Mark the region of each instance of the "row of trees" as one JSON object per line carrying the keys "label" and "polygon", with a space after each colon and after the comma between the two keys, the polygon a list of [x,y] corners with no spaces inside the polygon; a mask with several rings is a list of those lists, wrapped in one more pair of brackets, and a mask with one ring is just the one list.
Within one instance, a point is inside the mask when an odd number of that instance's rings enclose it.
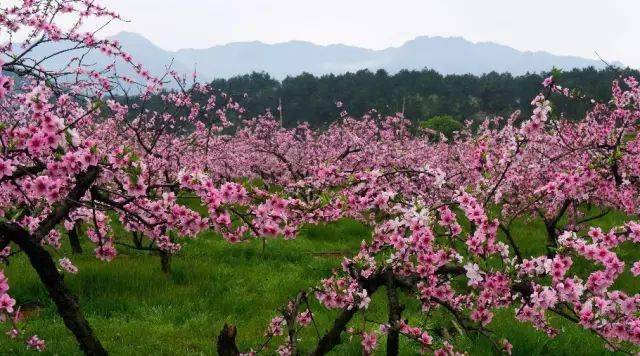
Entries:
{"label": "row of trees", "polygon": [[[398,355],[400,336],[415,341],[423,351],[446,355],[456,354],[449,336],[437,336],[426,326],[403,318],[402,293],[415,299],[427,320],[436,311],[449,315],[466,334],[477,334],[490,340],[498,352],[511,353],[512,344],[493,335],[488,327],[497,309],[513,308],[517,320],[528,323],[552,337],[559,332],[549,321],[549,314],[557,315],[599,336],[608,348],[635,353],[640,342],[640,296],[615,283],[626,274],[640,275],[640,263],[623,259],[622,249],[640,241],[640,224],[632,221],[605,232],[591,225],[610,210],[620,210],[635,218],[640,206],[640,86],[631,76],[614,82],[611,100],[599,102],[557,85],[553,77],[544,79],[544,91],[534,98],[530,117],[485,120],[479,127],[466,126],[447,140],[432,140],[416,131],[403,115],[386,115],[374,109],[354,118],[342,102],[334,103],[342,118],[320,131],[305,123],[286,129],[272,112],[248,116],[246,109],[225,92],[203,84],[188,85],[170,70],[164,78],[154,78],[114,41],[96,39],[95,32],[83,30],[85,24],[118,20],[118,15],[89,0],[27,0],[0,8],[0,25],[9,32],[10,43],[2,48],[4,61],[0,81],[0,254],[5,261],[25,253],[56,306],[62,319],[86,355],[108,354],[64,280],[64,274],[80,273],[69,256],[57,257],[66,235],[92,243],[95,257],[109,263],[123,246],[159,251],[168,273],[168,256],[179,251],[182,241],[210,228],[231,243],[276,237],[295,238],[299,225],[350,217],[372,225],[374,235],[332,275],[288,301],[267,327],[267,341],[248,353],[264,352],[267,344],[277,341],[276,351],[282,355],[302,354],[297,341],[303,337],[318,337],[311,354],[322,355],[334,349],[346,331],[357,337],[366,355],[374,351],[380,337],[387,337],[387,355]],[[77,56],[63,69],[46,69],[48,57],[37,57],[33,49],[54,40],[68,45],[68,51],[100,51],[107,57],[135,68],[136,78],[119,76],[116,65],[99,68]],[[41,351],[47,345],[20,321],[20,303],[11,297],[10,282],[0,271],[0,314],[10,337]],[[542,221],[548,238],[541,252],[525,251],[513,223],[521,218]],[[367,309],[373,293],[386,290],[389,320],[350,325],[351,318]],[[591,108],[582,120],[570,121],[554,115],[550,98],[587,104]],[[324,308],[340,310],[332,326],[318,326],[307,301],[314,296]],[[239,355],[233,327],[227,327],[219,337],[219,353]],[[178,198],[199,200],[206,209],[200,213],[179,202]],[[177,80],[182,90],[162,92],[163,80]],[[114,216],[130,236],[113,233]],[[16,34],[26,34],[26,41],[12,42]],[[315,334],[304,331],[311,324],[317,327]],[[129,88],[141,94],[121,96]]]}
{"label": "row of trees", "polygon": [[[425,69],[420,71],[404,70],[392,75],[383,70],[375,72],[364,70],[353,73],[317,77],[310,74],[302,74],[277,81],[265,73],[255,73],[213,81],[213,86],[240,98],[246,93],[247,97],[242,100],[243,105],[251,114],[258,114],[269,108],[279,116],[278,108],[281,103],[284,125],[290,127],[302,122],[308,122],[314,127],[325,127],[340,116],[333,103],[340,100],[347,104],[351,112],[359,115],[374,107],[386,116],[401,112],[418,122],[434,116],[449,115],[461,123],[466,120],[483,119],[487,116],[505,116],[519,109],[526,114],[530,113],[529,100],[539,92],[539,85],[548,74],[529,74],[515,77],[508,73],[489,73],[481,76],[467,75],[442,75],[432,70]],[[638,76],[638,71],[611,68],[600,70],[585,68],[563,72],[561,76],[563,85],[583,90],[585,95],[602,100],[606,99],[611,90],[607,84],[622,74],[626,76]],[[568,117],[582,117],[589,105],[560,98],[555,103],[558,112],[565,112]]]}
{"label": "row of trees", "polygon": [[[640,319],[636,318],[640,297],[632,286],[624,285],[625,275],[640,276],[640,262],[623,257],[640,239],[640,226],[634,220],[606,231],[594,226],[599,219],[613,211],[623,211],[632,218],[638,215],[640,172],[638,126],[640,115],[640,86],[633,77],[614,82],[612,100],[594,104],[584,119],[572,122],[553,115],[550,97],[592,102],[557,85],[551,76],[544,81],[546,89],[532,100],[532,115],[524,120],[515,114],[506,119],[487,120],[476,130],[464,129],[450,141],[431,142],[427,137],[411,135],[408,121],[398,116],[379,118],[374,126],[370,114],[356,121],[348,117],[327,130],[295,137],[304,127],[286,130],[276,126],[269,136],[262,130],[261,141],[283,165],[278,185],[287,187],[290,196],[322,196],[334,206],[335,217],[346,216],[363,221],[375,228],[370,241],[363,243],[357,255],[342,262],[342,269],[286,302],[268,325],[265,342],[248,353],[262,352],[271,342],[282,356],[302,353],[298,346],[302,338],[318,338],[311,355],[324,355],[345,339],[340,336],[347,332],[361,341],[364,354],[373,353],[381,337],[387,337],[386,354],[398,355],[400,336],[414,341],[423,352],[444,355],[458,354],[445,336],[435,334],[428,324],[403,313],[401,293],[415,299],[426,319],[444,311],[466,335],[477,335],[490,341],[497,353],[511,353],[512,344],[492,334],[490,324],[497,309],[512,308],[516,320],[529,323],[552,338],[560,332],[551,322],[552,316],[563,318],[601,337],[607,348],[625,353],[635,353],[640,339]],[[322,336],[308,330],[318,310],[311,310],[306,300],[315,297],[323,308],[341,310],[333,323]],[[359,313],[365,313],[373,297],[385,289],[389,320],[367,320],[362,323],[349,323]],[[546,229],[546,243],[531,247],[530,234],[513,228],[521,220],[541,223]],[[220,336],[220,354],[237,354],[234,327],[226,327]],[[382,130],[362,132],[361,125]],[[268,159],[256,154],[254,163]]]}

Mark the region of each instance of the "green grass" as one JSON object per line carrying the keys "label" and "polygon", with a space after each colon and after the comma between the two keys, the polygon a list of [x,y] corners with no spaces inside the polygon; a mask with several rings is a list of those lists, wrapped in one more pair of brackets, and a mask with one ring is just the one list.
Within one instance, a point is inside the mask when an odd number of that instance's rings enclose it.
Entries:
{"label": "green grass", "polygon": [[[85,254],[71,258],[81,270],[79,274],[65,276],[70,287],[78,296],[87,318],[105,346],[114,355],[153,355],[215,354],[216,337],[225,322],[238,326],[238,343],[243,350],[262,343],[266,325],[286,299],[315,284],[338,266],[343,255],[350,256],[370,234],[369,229],[356,222],[344,220],[333,224],[304,228],[296,241],[269,240],[263,255],[261,241],[232,245],[207,232],[195,240],[185,242],[179,255],[172,259],[172,275],[166,276],[161,273],[159,256],[120,249],[120,255],[111,263],[101,262],[93,257],[88,245]],[[11,282],[11,294],[21,303],[36,303],[42,306],[23,324],[29,333],[36,333],[47,341],[47,354],[72,355],[79,354],[75,341],[65,327],[33,271],[24,258],[20,256],[4,269]],[[564,331],[556,338],[551,340],[528,325],[515,321],[512,310],[505,310],[498,313],[489,328],[513,342],[515,355],[603,355],[602,343],[591,334],[567,323],[553,322]],[[533,223],[520,222],[514,228],[526,255],[541,253],[536,246],[544,246],[543,227]],[[412,323],[429,327],[435,335],[451,327],[447,317],[437,314],[425,320],[415,300],[403,296],[407,309],[405,313]],[[456,346],[475,355],[492,354],[490,345],[482,338],[457,336]],[[386,301],[383,290],[375,294],[366,318],[382,322],[386,319]],[[0,355],[29,353],[23,344],[8,341],[5,337],[0,343]],[[319,312],[316,320],[322,329],[328,328],[337,311],[323,311],[316,305],[311,307]],[[360,355],[360,349],[357,341],[337,347],[334,354]],[[631,276],[624,275],[621,281],[627,290],[638,290],[638,282]],[[315,333],[311,327],[303,336],[302,347],[308,349],[315,340]],[[417,354],[416,345],[403,340],[401,346],[402,354]],[[628,260],[640,259],[640,252],[633,248],[626,248],[623,256]],[[614,214],[601,220],[604,227],[618,223],[623,217]],[[351,322],[360,326],[364,317],[360,315]],[[383,339],[379,352],[384,353]]]}

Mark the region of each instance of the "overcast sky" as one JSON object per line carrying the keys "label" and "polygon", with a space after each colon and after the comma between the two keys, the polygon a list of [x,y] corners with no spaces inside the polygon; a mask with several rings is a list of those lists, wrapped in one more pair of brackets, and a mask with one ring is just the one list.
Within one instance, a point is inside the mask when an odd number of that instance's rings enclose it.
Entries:
{"label": "overcast sky", "polygon": [[256,40],[271,43],[293,40],[303,40],[321,44],[339,43],[377,49],[400,45],[406,41],[421,35],[461,36],[472,41],[491,41],[511,46],[520,50],[543,50],[553,53],[596,58],[595,51],[608,60],[618,60],[636,68],[640,67],[640,18],[640,0],[385,0],[225,0],[101,0],[103,4],[118,12],[131,22],[112,25],[104,34],[111,34],[124,30],[140,33],[162,48],[173,50],[181,48],[202,48],[231,42]]}

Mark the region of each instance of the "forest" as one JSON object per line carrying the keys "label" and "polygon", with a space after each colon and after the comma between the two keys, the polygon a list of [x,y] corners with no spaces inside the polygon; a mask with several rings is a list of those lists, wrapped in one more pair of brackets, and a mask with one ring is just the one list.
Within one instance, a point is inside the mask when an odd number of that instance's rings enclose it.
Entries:
{"label": "forest", "polygon": [[[436,116],[447,115],[462,123],[467,120],[482,120],[489,116],[507,116],[519,109],[524,115],[531,112],[530,100],[539,92],[540,84],[550,73],[536,73],[520,76],[513,76],[508,73],[489,73],[481,76],[467,75],[442,75],[432,70],[426,69],[420,71],[404,70],[392,75],[383,70],[373,72],[366,70],[338,75],[327,75],[319,77],[307,74],[288,77],[281,82],[272,78],[266,73],[254,73],[227,79],[214,80],[211,85],[238,98],[251,115],[259,115],[268,107],[278,117],[278,103],[282,103],[282,115],[284,126],[291,127],[306,121],[314,127],[324,127],[340,116],[335,104],[338,100],[343,102],[350,113],[360,115],[371,109],[376,109],[383,114],[388,115],[402,112],[411,121],[421,121]],[[610,93],[610,83],[620,76],[638,76],[638,70],[611,68],[601,70],[588,68],[565,71],[555,70],[556,77],[567,87],[579,89],[584,96],[604,101]],[[561,99],[553,104],[569,118],[577,119],[583,116],[589,105],[585,103]]]}

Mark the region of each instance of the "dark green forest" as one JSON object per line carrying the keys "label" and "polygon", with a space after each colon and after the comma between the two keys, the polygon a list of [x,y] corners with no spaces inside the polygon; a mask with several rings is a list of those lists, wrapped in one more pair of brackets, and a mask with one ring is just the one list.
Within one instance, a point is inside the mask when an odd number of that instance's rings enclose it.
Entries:
{"label": "dark green forest", "polygon": [[[261,114],[268,108],[277,116],[278,103],[282,102],[282,113],[285,126],[292,126],[300,122],[308,122],[315,127],[322,127],[339,117],[340,110],[336,106],[336,101],[342,101],[351,115],[358,116],[374,108],[386,115],[404,111],[406,117],[415,121],[422,121],[437,116],[449,116],[460,122],[496,115],[508,115],[516,110],[521,110],[525,116],[531,111],[530,101],[543,89],[541,83],[549,73],[535,73],[517,76],[506,73],[489,73],[481,76],[467,75],[442,75],[433,70],[425,69],[420,71],[404,70],[392,75],[383,70],[373,72],[366,70],[338,75],[325,75],[319,77],[306,73],[279,81],[264,73],[254,73],[231,78],[214,80],[213,86],[238,98],[251,116]],[[610,98],[611,82],[621,76],[633,75],[640,77],[638,70],[612,68],[601,70],[586,68],[563,72],[555,76],[559,85],[579,89],[582,95],[599,100]],[[556,114],[563,112],[568,119],[579,119],[588,107],[588,102],[571,102],[557,96],[553,99]]]}

